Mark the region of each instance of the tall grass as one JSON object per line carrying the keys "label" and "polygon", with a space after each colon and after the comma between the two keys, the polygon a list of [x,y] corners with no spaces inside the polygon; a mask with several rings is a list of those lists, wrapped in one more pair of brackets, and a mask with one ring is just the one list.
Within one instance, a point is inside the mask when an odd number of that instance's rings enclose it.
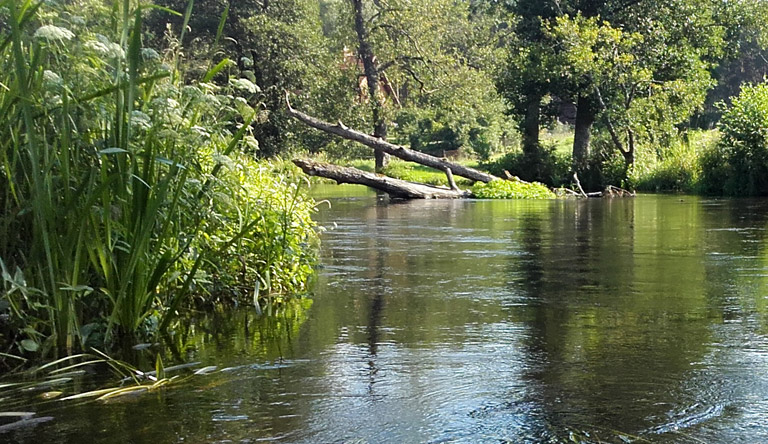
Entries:
{"label": "tall grass", "polygon": [[717,131],[690,131],[676,138],[663,150],[648,147],[640,153],[638,161],[630,173],[629,180],[637,190],[649,192],[680,192],[691,193],[704,191],[702,184],[703,178],[702,161],[718,142],[720,136]]}
{"label": "tall grass", "polygon": [[[100,34],[84,27],[75,30],[48,24],[60,16],[29,0],[3,0],[0,9],[7,8],[10,33],[0,35],[0,261],[0,311],[9,313],[9,321],[0,324],[3,341],[18,343],[20,353],[75,351],[89,342],[106,343],[152,331],[159,325],[166,326],[189,294],[205,283],[202,272],[234,275],[225,258],[239,247],[255,256],[245,261],[268,291],[287,279],[296,281],[283,289],[294,290],[310,272],[311,253],[303,254],[314,235],[308,215],[312,208],[296,184],[279,178],[274,185],[252,182],[223,165],[234,158],[253,166],[236,152],[247,135],[255,108],[232,87],[215,85],[209,81],[228,65],[226,60],[215,65],[199,85],[183,85],[178,52],[169,52],[163,61],[157,52],[142,46],[142,6],[126,0],[115,2],[110,17],[95,17],[101,25]],[[262,243],[262,248],[244,248],[244,243]],[[218,202],[234,187],[226,205]],[[250,199],[246,193],[264,196],[259,200]],[[185,22],[193,9],[190,0]],[[297,255],[294,264],[284,258]]]}

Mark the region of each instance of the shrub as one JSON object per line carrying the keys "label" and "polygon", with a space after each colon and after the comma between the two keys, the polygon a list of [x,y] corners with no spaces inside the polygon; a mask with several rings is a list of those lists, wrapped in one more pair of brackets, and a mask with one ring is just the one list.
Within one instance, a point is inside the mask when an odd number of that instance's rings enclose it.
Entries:
{"label": "shrub", "polygon": [[768,195],[768,84],[761,84],[744,86],[739,96],[734,98],[730,107],[725,109],[719,128],[721,135],[720,141],[715,148],[708,151],[702,158],[702,182],[701,189],[711,193],[733,195]]}
{"label": "shrub", "polygon": [[559,187],[571,183],[569,176],[571,160],[570,154],[562,154],[557,152],[553,144],[542,148],[539,154],[534,156],[527,155],[521,151],[512,151],[493,161],[482,164],[482,167],[492,174],[503,177],[505,171],[526,181],[538,181],[552,187]]}

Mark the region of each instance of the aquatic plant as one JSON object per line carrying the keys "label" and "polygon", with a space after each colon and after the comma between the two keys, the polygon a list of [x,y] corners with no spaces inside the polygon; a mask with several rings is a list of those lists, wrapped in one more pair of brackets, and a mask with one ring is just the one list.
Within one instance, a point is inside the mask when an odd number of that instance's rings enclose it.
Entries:
{"label": "aquatic plant", "polygon": [[557,197],[554,193],[544,185],[536,182],[529,182],[505,180],[495,180],[488,183],[477,182],[471,189],[473,197],[483,199],[551,199]]}

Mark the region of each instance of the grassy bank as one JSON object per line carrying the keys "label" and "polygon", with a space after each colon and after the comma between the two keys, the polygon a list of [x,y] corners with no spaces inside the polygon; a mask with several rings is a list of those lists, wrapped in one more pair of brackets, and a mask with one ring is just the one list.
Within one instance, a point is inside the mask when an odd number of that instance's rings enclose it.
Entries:
{"label": "grassy bank", "polygon": [[707,186],[703,171],[704,159],[714,151],[720,138],[719,131],[692,131],[674,140],[669,147],[658,151],[646,149],[640,160],[630,173],[630,181],[638,191],[651,192],[670,192],[699,193],[706,192]]}

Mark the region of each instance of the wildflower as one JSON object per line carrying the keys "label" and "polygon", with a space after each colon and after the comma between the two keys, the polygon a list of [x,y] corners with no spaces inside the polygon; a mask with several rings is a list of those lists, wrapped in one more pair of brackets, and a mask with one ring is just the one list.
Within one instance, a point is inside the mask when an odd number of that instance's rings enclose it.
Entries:
{"label": "wildflower", "polygon": [[85,46],[103,57],[121,59],[125,57],[125,53],[120,45],[109,40],[106,36],[99,34],[96,35],[96,40],[90,40],[85,43]]}
{"label": "wildflower", "polygon": [[44,25],[36,30],[34,37],[42,39],[49,41],[59,41],[70,40],[76,36],[69,30],[65,28],[52,25]]}
{"label": "wildflower", "polygon": [[130,121],[131,125],[138,129],[147,130],[152,126],[151,118],[146,114],[138,110],[134,110],[131,114]]}
{"label": "wildflower", "polygon": [[244,90],[251,93],[257,93],[262,90],[254,83],[247,79],[241,78],[239,79],[230,79],[230,85],[237,89]]}
{"label": "wildflower", "polygon": [[52,71],[48,70],[43,70],[43,80],[46,85],[50,87],[57,86],[61,85],[62,79],[58,74]]}
{"label": "wildflower", "polygon": [[259,149],[259,143],[257,139],[256,139],[251,135],[246,135],[243,139],[244,143],[253,151],[258,151]]}
{"label": "wildflower", "polygon": [[143,60],[148,61],[152,60],[153,61],[161,59],[159,53],[155,50],[151,48],[142,48],[141,51],[141,55]]}
{"label": "wildflower", "polygon": [[197,134],[205,139],[211,138],[210,137],[210,132],[205,128],[201,126],[197,125],[195,125],[190,128],[193,132],[197,133]]}

